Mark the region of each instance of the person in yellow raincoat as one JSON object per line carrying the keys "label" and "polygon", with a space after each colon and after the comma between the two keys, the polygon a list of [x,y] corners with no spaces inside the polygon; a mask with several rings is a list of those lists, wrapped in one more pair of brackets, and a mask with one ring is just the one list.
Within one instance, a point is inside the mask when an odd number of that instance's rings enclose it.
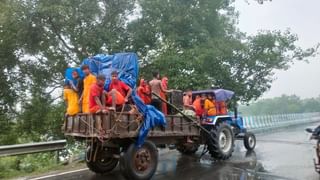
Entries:
{"label": "person in yellow raincoat", "polygon": [[204,104],[204,108],[206,112],[207,116],[215,116],[217,115],[217,111],[216,106],[215,97],[213,95],[209,94],[208,97],[208,99],[206,99]]}
{"label": "person in yellow raincoat", "polygon": [[96,77],[92,74],[88,65],[83,65],[81,68],[85,75],[85,77],[83,81],[83,89],[82,98],[81,96],[80,101],[82,101],[82,112],[85,113],[90,113],[89,104],[89,96],[91,84],[92,85],[96,83]]}
{"label": "person in yellow raincoat", "polygon": [[63,96],[63,100],[64,98],[67,107],[66,114],[67,115],[72,116],[78,114],[80,110],[78,101],[79,99],[77,92],[72,89],[70,85],[71,84],[66,83],[64,87]]}

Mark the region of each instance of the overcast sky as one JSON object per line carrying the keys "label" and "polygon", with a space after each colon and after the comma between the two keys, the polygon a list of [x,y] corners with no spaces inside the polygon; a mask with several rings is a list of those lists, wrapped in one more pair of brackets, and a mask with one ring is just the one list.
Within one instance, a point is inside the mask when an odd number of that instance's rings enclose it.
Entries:
{"label": "overcast sky", "polygon": [[[240,12],[239,23],[238,27],[243,31],[251,35],[262,29],[275,30],[285,30],[290,27],[291,32],[295,33],[299,36],[299,41],[297,44],[304,48],[312,47],[320,42],[320,13],[319,9],[320,5],[320,0],[309,0],[305,1],[301,0],[272,0],[272,2],[268,1],[261,5],[251,0],[247,0],[251,3],[249,4],[244,0],[236,0],[235,7]],[[277,71],[275,75],[277,79],[274,81],[270,90],[264,94],[262,98],[268,98],[282,95],[283,94],[289,94],[287,95],[295,94],[303,98],[318,97],[320,94],[320,55],[315,58],[311,59],[309,64],[304,62],[296,62],[288,71]]]}

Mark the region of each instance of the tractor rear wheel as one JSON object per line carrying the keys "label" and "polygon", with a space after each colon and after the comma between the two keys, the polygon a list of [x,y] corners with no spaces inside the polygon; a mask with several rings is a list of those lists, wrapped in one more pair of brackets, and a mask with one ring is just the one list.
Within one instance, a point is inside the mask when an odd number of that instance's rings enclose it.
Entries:
{"label": "tractor rear wheel", "polygon": [[222,123],[215,126],[212,126],[210,130],[210,135],[207,135],[207,142],[208,150],[212,157],[218,160],[225,160],[231,157],[234,150],[234,137],[233,132],[231,128],[228,124],[224,124]]}

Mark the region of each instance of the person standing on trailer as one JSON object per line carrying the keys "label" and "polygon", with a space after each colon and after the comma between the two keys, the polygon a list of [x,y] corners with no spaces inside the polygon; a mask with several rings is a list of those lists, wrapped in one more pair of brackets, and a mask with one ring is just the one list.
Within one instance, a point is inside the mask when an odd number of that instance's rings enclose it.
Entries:
{"label": "person standing on trailer", "polygon": [[72,89],[76,92],[77,92],[79,98],[78,99],[79,109],[81,113],[81,105],[82,107],[80,99],[82,95],[83,91],[83,79],[81,79],[81,78],[78,71],[76,70],[78,69],[74,69],[72,72],[72,76],[73,80],[69,80],[69,83]]}
{"label": "person standing on trailer", "polygon": [[72,116],[77,114],[78,112],[79,114],[79,107],[78,100],[79,98],[77,92],[76,92],[71,88],[70,83],[71,82],[67,81],[64,86],[63,97],[63,98],[65,101],[67,109],[66,111],[66,115]]}
{"label": "person standing on trailer", "polygon": [[139,86],[137,90],[137,93],[138,95],[142,100],[145,104],[150,104],[151,102],[151,91],[149,86],[145,80],[143,79],[141,79],[140,82]]}
{"label": "person standing on trailer", "polygon": [[80,99],[81,102],[82,100],[82,112],[85,113],[90,113],[89,102],[89,96],[91,84],[92,85],[96,83],[96,77],[92,74],[88,65],[83,65],[81,68],[85,75],[85,77],[83,81],[83,91],[82,95]]}
{"label": "person standing on trailer", "polygon": [[78,71],[76,70],[78,69],[74,69],[72,72],[72,79],[73,77],[74,81],[69,81],[73,83],[72,84],[71,86],[73,90],[77,92],[79,97],[81,97],[83,92],[83,81],[80,76]]}
{"label": "person standing on trailer", "polygon": [[[161,97],[161,91],[165,92],[167,93],[172,91],[165,90],[160,79],[160,75],[159,72],[154,72],[153,74],[153,78],[149,83],[149,84],[151,88],[152,93],[154,93]],[[157,109],[160,111],[162,111],[162,101],[156,96],[152,94],[151,99],[151,105],[152,105]]]}
{"label": "person standing on trailer", "polygon": [[[163,89],[166,90],[168,90],[168,79],[167,77],[163,77],[161,81]],[[162,103],[162,112],[165,114],[163,115],[167,115],[167,110],[168,112],[167,104],[163,102]],[[167,96],[165,91],[160,91],[160,95],[162,99],[167,100]]]}

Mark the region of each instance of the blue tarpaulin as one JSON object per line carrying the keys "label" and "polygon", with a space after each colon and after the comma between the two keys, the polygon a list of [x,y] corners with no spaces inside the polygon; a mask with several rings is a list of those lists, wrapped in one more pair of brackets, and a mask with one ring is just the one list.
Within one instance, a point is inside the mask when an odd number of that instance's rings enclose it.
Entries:
{"label": "blue tarpaulin", "polygon": [[143,144],[146,137],[150,129],[156,126],[165,126],[166,122],[165,118],[162,112],[158,111],[157,109],[150,105],[145,105],[136,93],[136,86],[138,78],[139,69],[138,62],[138,56],[134,53],[119,53],[112,55],[102,54],[98,54],[92,57],[83,60],[82,65],[85,64],[89,65],[91,72],[96,75],[101,74],[105,75],[107,80],[105,85],[105,89],[108,90],[109,85],[111,77],[111,72],[115,70],[119,73],[119,79],[128,85],[133,89],[132,98],[134,102],[137,107],[139,112],[143,114],[144,120],[142,125],[139,131],[138,138],[136,144],[137,146],[141,146]]}
{"label": "blue tarpaulin", "polygon": [[136,142],[136,144],[139,148],[142,144],[143,145],[146,135],[147,136],[150,129],[156,126],[166,126],[166,120],[164,114],[156,109],[154,106],[149,105],[145,105],[135,91],[134,91],[132,95],[132,98],[134,102],[137,107],[139,112],[143,114],[144,120],[143,124],[140,128],[138,138]]}
{"label": "blue tarpaulin", "polygon": [[76,80],[72,77],[72,73],[75,69],[77,71],[81,79],[83,79],[84,75],[80,68],[67,68],[65,72],[65,83],[69,83],[70,79],[72,81],[75,86],[77,84],[77,80]]}
{"label": "blue tarpaulin", "polygon": [[139,68],[138,65],[138,58],[136,54],[134,53],[116,53],[118,54],[110,55],[102,54],[98,54],[89,58],[86,58],[82,63],[82,65],[85,64],[89,65],[91,72],[96,75],[101,74],[105,75],[107,80],[110,80],[112,71],[117,71],[119,75],[119,79],[124,82],[132,88],[135,88],[138,77]]}

